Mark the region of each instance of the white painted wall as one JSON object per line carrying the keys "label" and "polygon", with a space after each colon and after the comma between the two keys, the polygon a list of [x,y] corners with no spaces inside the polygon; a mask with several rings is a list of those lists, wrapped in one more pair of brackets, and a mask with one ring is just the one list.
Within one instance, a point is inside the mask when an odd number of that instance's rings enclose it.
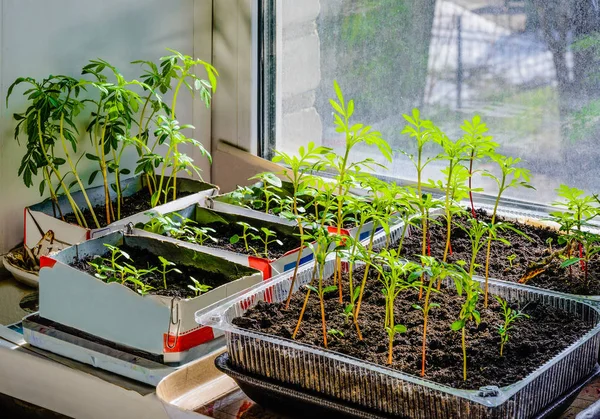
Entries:
{"label": "white painted wall", "polygon": [[[166,53],[166,46],[210,62],[212,51],[212,0],[51,0],[0,0],[0,101],[2,105],[0,116],[0,253],[4,253],[22,240],[23,207],[41,201],[36,187],[27,190],[17,173],[23,151],[13,139],[14,121],[11,113],[24,110],[23,89],[13,92],[9,110],[4,105],[8,87],[19,75],[41,78],[50,74],[63,74],[79,77],[82,66],[90,59],[101,57],[116,65],[127,78],[139,77],[139,71],[128,63],[134,59],[157,60]],[[192,105],[191,98],[187,95],[178,100],[178,120],[196,125],[195,138],[202,141],[210,151],[210,114],[198,100]],[[210,169],[202,162],[206,180],[210,175]]]}

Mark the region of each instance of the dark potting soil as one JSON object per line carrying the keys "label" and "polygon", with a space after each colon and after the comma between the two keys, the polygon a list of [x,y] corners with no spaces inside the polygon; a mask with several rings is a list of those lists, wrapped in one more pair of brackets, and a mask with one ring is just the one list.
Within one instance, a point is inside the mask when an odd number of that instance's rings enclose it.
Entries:
{"label": "dark potting soil", "polygon": [[[532,303],[520,308],[532,318],[517,320],[510,332],[510,339],[504,348],[504,357],[499,356],[500,337],[496,329],[503,321],[501,308],[495,299],[491,299],[488,309],[483,308],[482,296],[477,307],[481,314],[481,322],[478,327],[471,321],[467,327],[467,357],[468,379],[464,382],[462,376],[462,356],[461,333],[451,330],[450,325],[458,317],[464,298],[459,297],[454,288],[443,286],[441,292],[432,294],[432,302],[440,303],[440,307],[430,309],[427,336],[426,379],[456,388],[475,389],[489,385],[506,386],[522,379],[584,335],[592,327],[570,313],[544,305]],[[340,306],[336,291],[325,295],[326,328],[341,331],[343,336],[328,336],[328,349],[363,360],[387,366],[388,338],[383,326],[385,315],[385,300],[381,292],[381,285],[371,270],[365,291],[359,321],[364,340],[359,340],[352,321],[346,321],[342,311],[345,304]],[[395,323],[406,325],[407,333],[396,335],[394,342],[392,368],[420,377],[423,322],[423,313],[411,306],[418,303],[418,290],[409,290],[399,295],[395,302]],[[271,304],[260,302],[242,317],[234,319],[233,323],[239,327],[290,339],[295,328],[305,296],[305,292],[296,292],[287,311],[282,304]],[[311,296],[296,340],[300,342],[323,348],[320,305],[317,297]],[[355,281],[360,281],[365,270],[361,267],[354,272]]]}
{"label": "dark potting soil", "polygon": [[[216,231],[209,234],[218,241],[215,242],[209,239],[204,242],[206,246],[218,248],[249,255],[257,255],[251,248],[256,250],[260,257],[264,257],[264,243],[259,240],[252,240],[248,237],[248,243],[249,249],[246,250],[244,242],[241,238],[243,231],[243,227],[235,223],[230,224],[218,223],[213,223],[202,226],[211,228]],[[268,259],[276,259],[281,257],[287,252],[295,249],[300,246],[300,236],[278,234],[268,240],[279,239],[283,245],[273,242],[268,245]],[[240,240],[234,244],[230,243],[230,238],[237,234],[240,236]],[[254,234],[259,235],[264,238],[264,233],[260,232],[254,232]]]}
{"label": "dark potting soil", "polygon": [[[573,294],[588,295],[600,295],[600,257],[594,256],[588,267],[588,282],[584,281],[584,272],[578,263],[569,268],[560,268],[562,260],[556,257],[546,264],[540,263],[554,252],[564,247],[556,243],[559,233],[551,228],[515,222],[509,222],[512,226],[526,234],[531,240],[509,230],[499,233],[499,237],[509,240],[510,246],[496,241],[492,243],[489,271],[490,278],[516,282],[542,268],[541,273],[526,281],[527,285]],[[451,240],[452,254],[448,256],[448,262],[455,262],[459,260],[470,261],[471,255],[471,245],[468,235],[455,224],[452,229]],[[446,225],[444,217],[439,217],[440,224],[430,224],[430,233],[431,255],[442,261],[446,238]],[[416,260],[416,255],[421,254],[422,238],[421,230],[414,230],[413,234],[405,238],[401,254]],[[486,248],[484,247],[478,254],[476,262],[479,266],[476,270],[476,275],[485,276],[485,266]],[[477,218],[489,223],[492,219],[484,210],[477,210]],[[468,222],[465,217],[454,217],[454,221],[463,225]],[[552,251],[546,242],[551,237]],[[497,217],[497,221],[506,221],[501,217]],[[508,258],[517,255],[512,262]],[[572,256],[579,256],[574,252]]]}
{"label": "dark potting soil", "polygon": [[[130,196],[124,197],[121,207],[121,219],[149,210],[151,207],[150,203],[151,197],[147,189],[144,188]],[[106,205],[102,204],[94,207],[94,212],[101,227],[107,226]],[[96,228],[96,226],[91,211],[86,207],[82,212],[89,228]],[[77,219],[74,213],[69,213],[64,215],[65,221],[74,224],[78,224]],[[192,192],[185,191],[177,193],[177,198],[181,198],[190,195]],[[113,201],[113,207],[116,217],[117,213],[117,205],[116,201]],[[112,222],[116,221],[111,216]]]}
{"label": "dark potting soil", "polygon": [[[173,272],[167,273],[166,277],[167,283],[167,289],[164,288],[162,273],[160,271],[161,263],[157,255],[151,254],[147,250],[126,245],[118,247],[129,254],[130,259],[128,260],[121,257],[117,263],[127,263],[133,266],[137,269],[149,269],[153,267],[160,269],[142,277],[140,280],[145,283],[154,287],[148,294],[160,295],[170,297],[189,298],[194,297],[196,293],[187,287],[194,284],[189,277],[193,277],[202,284],[207,285],[214,289],[229,282],[223,274],[206,271],[195,267],[182,265],[170,266],[166,269],[178,268],[182,273]],[[75,262],[70,265],[93,276],[97,273],[94,268],[88,264],[93,261],[95,257],[88,257]],[[135,286],[130,282],[125,282],[125,286],[135,290]],[[106,258],[110,258],[110,253],[108,252],[100,256]]]}

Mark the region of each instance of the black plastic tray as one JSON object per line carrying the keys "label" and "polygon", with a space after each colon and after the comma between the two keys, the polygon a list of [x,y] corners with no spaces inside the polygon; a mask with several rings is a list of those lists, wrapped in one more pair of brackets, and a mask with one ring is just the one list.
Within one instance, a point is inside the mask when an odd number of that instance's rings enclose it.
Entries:
{"label": "black plastic tray", "polygon": [[[215,364],[218,369],[232,378],[246,395],[261,406],[289,418],[297,417],[332,418],[359,418],[374,419],[391,417],[350,406],[339,402],[283,385],[261,377],[250,375],[232,368],[229,364],[229,353],[224,353],[215,359]],[[600,367],[597,366],[593,373],[532,419],[554,419],[559,417],[572,403],[583,388],[600,373]]]}

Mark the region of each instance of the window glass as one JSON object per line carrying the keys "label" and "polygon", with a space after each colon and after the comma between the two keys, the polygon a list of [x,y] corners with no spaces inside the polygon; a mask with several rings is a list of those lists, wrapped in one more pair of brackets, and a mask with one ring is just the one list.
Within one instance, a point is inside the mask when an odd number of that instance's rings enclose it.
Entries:
{"label": "window glass", "polygon": [[[373,125],[394,148],[414,152],[412,141],[400,132],[406,123],[401,115],[418,106],[422,116],[431,120],[453,139],[460,137],[462,121],[480,115],[504,154],[523,158],[523,165],[531,170],[536,192],[526,189],[507,191],[508,195],[547,203],[555,198],[554,190],[561,182],[594,193],[600,191],[600,64],[600,8],[597,0],[402,0],[281,0],[277,3],[275,36],[276,52],[276,88],[270,98],[275,116],[275,147],[290,152],[309,141],[340,149],[344,139],[334,130],[332,113],[328,100],[334,96],[333,81],[338,81],[346,97],[356,100],[354,121]],[[415,170],[399,152],[381,175],[414,180]],[[375,148],[363,147],[356,151],[354,158],[374,157],[383,163]],[[427,178],[436,178],[444,164],[440,162],[428,166]],[[494,193],[492,185],[476,177],[474,183]],[[435,154],[440,150],[432,148],[428,153]]]}

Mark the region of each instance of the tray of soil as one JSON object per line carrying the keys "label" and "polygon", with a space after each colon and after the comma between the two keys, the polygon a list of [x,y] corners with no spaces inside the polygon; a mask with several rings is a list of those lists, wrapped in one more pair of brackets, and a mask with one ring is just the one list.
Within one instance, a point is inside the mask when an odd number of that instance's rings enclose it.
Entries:
{"label": "tray of soil", "polygon": [[[111,220],[110,224],[106,226],[106,212],[104,202],[105,197],[103,186],[94,187],[86,190],[91,204],[94,208],[99,224],[95,224],[81,190],[70,194],[81,210],[87,221],[87,227],[77,224],[70,204],[65,196],[58,197],[58,209],[50,199],[24,209],[24,242],[27,247],[34,247],[48,231],[53,231],[56,243],[60,244],[64,247],[84,241],[123,227],[131,222],[135,223],[149,220],[146,211],[151,210],[149,194],[141,176],[136,176],[122,182],[123,200],[120,217],[115,221]],[[179,210],[195,203],[204,204],[205,198],[218,193],[218,187],[204,182],[188,179],[177,178],[178,199],[152,208],[153,212],[162,213]],[[117,195],[111,190],[113,200]]]}
{"label": "tray of soil", "polygon": [[[560,225],[550,220],[548,213],[518,210],[503,206],[497,210],[496,223],[508,223],[520,232],[511,229],[499,230],[497,234],[505,243],[495,240],[491,246],[488,273],[489,278],[518,283],[534,287],[572,295],[581,298],[600,301],[600,258],[597,252],[600,241],[599,230],[594,226],[585,226],[582,234],[589,242],[589,247],[577,243],[569,246],[564,241],[565,234],[559,230]],[[471,227],[469,223],[470,216],[462,215],[454,218],[451,234],[451,251],[447,256],[447,261],[452,263],[461,260],[470,260],[472,246],[466,229]],[[428,254],[442,261],[447,230],[444,222],[440,223],[433,221],[430,223]],[[420,231],[411,226],[406,232],[400,255],[417,260],[421,250],[422,241]],[[475,274],[485,278],[486,253],[485,248],[477,254]],[[485,223],[491,223],[492,207],[482,206],[476,210],[477,219]],[[397,226],[392,233],[392,246],[397,248],[402,228]],[[444,218],[440,212],[432,214],[432,220]],[[589,260],[585,260],[585,250],[591,253]],[[570,257],[574,263],[566,266]],[[583,259],[578,262],[575,257]]]}
{"label": "tray of soil", "polygon": [[[385,415],[431,418],[469,417],[474,418],[527,418],[535,416],[595,371],[600,340],[600,311],[590,304],[561,294],[494,280],[489,281],[489,292],[500,300],[492,299],[487,309],[476,304],[478,322],[463,318],[463,323],[455,327],[465,308],[472,307],[464,302],[483,282],[475,277],[467,289],[466,281],[460,288],[447,278],[441,284],[440,292],[430,285],[426,289],[435,291],[420,296],[419,286],[405,287],[389,305],[376,269],[368,270],[361,313],[369,313],[359,318],[362,340],[358,337],[353,321],[344,315],[347,299],[340,305],[335,293],[319,292],[307,299],[306,284],[317,287],[312,280],[314,266],[306,265],[300,268],[294,287],[296,291],[287,310],[284,303],[290,289],[291,275],[283,274],[196,314],[197,323],[225,330],[232,368],[340,401],[357,405]],[[510,326],[510,339],[502,344],[498,326],[504,324],[507,306],[520,315]],[[335,262],[330,259],[319,270],[324,291],[330,286]],[[358,266],[353,273],[355,285],[361,282],[366,267]],[[442,275],[432,267],[425,283],[433,284]],[[305,300],[307,304],[296,339],[292,339]],[[391,326],[386,314],[391,308]]]}
{"label": "tray of soil", "polygon": [[42,257],[40,273],[40,317],[79,330],[120,345],[158,355],[166,362],[181,362],[194,347],[206,344],[223,334],[208,327],[200,327],[194,320],[194,312],[262,281],[262,275],[254,269],[211,255],[200,252],[185,243],[176,244],[160,239],[139,236],[118,231],[65,249],[54,255]]}
{"label": "tray of soil", "polygon": [[152,237],[159,237],[174,242],[184,241],[191,244],[197,250],[257,269],[262,272],[265,280],[273,275],[294,269],[297,264],[301,265],[313,260],[313,251],[307,246],[300,250],[300,237],[297,229],[282,222],[273,222],[259,213],[248,216],[210,209],[196,204],[180,210],[156,216],[146,223],[137,224],[136,234]]}

